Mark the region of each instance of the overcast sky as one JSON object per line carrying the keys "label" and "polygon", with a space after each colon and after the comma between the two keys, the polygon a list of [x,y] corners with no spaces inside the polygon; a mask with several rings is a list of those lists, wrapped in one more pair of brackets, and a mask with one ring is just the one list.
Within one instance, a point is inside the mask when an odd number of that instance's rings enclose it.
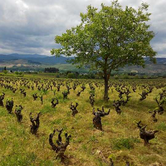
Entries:
{"label": "overcast sky", "polygon": [[[101,2],[107,5],[111,5],[111,0],[0,0],[0,54],[21,53],[50,55],[50,50],[57,47],[54,41],[55,36],[59,35],[74,26],[78,25],[80,22],[80,12],[86,12],[87,6],[91,4],[93,6],[100,8]],[[131,6],[135,8],[141,5],[142,2],[147,2],[149,5],[149,9],[148,11],[152,13],[150,22],[151,28],[156,34],[155,38],[151,42],[153,49],[158,52],[158,56],[162,57],[166,57],[166,0],[143,0],[145,1],[137,0],[119,0],[119,2],[123,7],[127,6]]]}

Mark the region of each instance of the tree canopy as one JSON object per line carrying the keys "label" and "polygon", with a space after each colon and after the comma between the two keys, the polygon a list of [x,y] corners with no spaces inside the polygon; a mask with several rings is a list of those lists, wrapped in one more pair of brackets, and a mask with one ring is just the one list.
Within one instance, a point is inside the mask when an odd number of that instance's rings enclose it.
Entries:
{"label": "tree canopy", "polygon": [[54,67],[49,67],[51,68],[46,68],[45,67],[44,72],[48,73],[46,72],[51,73],[58,73],[59,71],[59,69]]}
{"label": "tree canopy", "polygon": [[145,63],[144,57],[149,57],[151,61],[155,62],[155,58],[156,52],[151,48],[150,42],[154,36],[154,32],[148,29],[150,28],[149,22],[151,13],[148,13],[148,5],[143,2],[137,10],[131,7],[126,6],[125,10],[121,7],[117,0],[112,2],[111,6],[107,6],[101,3],[101,9],[99,10],[91,6],[87,6],[87,14],[80,13],[81,21],[80,25],[67,30],[60,36],[55,36],[55,42],[60,44],[61,48],[51,50],[51,54],[58,56],[62,54],[68,56],[75,55],[75,58],[71,60],[72,63],[81,66],[86,65],[90,65],[91,68],[99,70],[102,74],[105,81],[105,92],[104,99],[107,100],[108,98],[108,81],[110,77],[111,71],[117,69],[126,65],[140,65],[144,67]]}

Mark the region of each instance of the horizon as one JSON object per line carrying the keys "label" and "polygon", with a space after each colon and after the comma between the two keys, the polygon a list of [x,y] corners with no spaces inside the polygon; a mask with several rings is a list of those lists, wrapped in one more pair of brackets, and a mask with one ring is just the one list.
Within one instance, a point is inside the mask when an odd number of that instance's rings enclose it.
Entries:
{"label": "horizon", "polygon": [[[54,55],[47,55],[34,53],[30,54],[24,53],[19,54],[19,53],[3,54],[0,53],[0,57],[2,55],[8,56],[6,55],[31,55],[29,56],[36,55],[50,57],[55,57],[56,59],[56,56]],[[59,57],[72,58],[73,56],[68,57],[63,55],[62,55]],[[165,57],[161,56],[162,57],[158,56],[155,56],[155,58],[166,58],[166,55]],[[148,57],[147,56],[147,58],[148,58]]]}

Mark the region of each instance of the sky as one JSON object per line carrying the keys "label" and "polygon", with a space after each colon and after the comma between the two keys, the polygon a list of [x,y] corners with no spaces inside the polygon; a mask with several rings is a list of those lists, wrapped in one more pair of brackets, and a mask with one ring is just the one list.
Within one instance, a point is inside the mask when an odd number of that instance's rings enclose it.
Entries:
{"label": "sky", "polygon": [[[0,0],[0,54],[20,53],[21,54],[35,54],[50,55],[50,49],[60,47],[55,43],[54,39],[56,35],[60,35],[68,29],[77,25],[80,23],[80,14],[81,12],[85,13],[89,4],[100,9],[101,3],[103,3],[106,5],[111,5],[111,0]],[[133,7],[137,9],[143,1],[150,5],[148,12],[152,13],[149,23],[151,28],[155,33],[155,37],[151,42],[152,47],[157,53],[158,57],[166,57],[166,0],[119,0],[120,5],[123,7],[128,6]]]}

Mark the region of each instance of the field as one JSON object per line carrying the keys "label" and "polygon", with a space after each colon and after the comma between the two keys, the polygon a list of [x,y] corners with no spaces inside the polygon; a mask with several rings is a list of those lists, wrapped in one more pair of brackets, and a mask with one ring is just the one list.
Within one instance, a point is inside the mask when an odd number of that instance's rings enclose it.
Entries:
{"label": "field", "polygon": [[[25,75],[23,78],[11,77],[0,77],[0,93],[1,97],[5,93],[3,101],[4,107],[0,105],[0,166],[59,166],[63,165],[72,166],[106,166],[111,165],[110,159],[113,161],[115,166],[126,166],[126,161],[131,166],[166,166],[166,115],[165,111],[159,111],[159,105],[166,110],[165,97],[166,99],[166,79],[142,80],[110,80],[109,85],[109,102],[103,102],[103,95],[104,89],[103,80],[92,80],[60,79],[48,77],[30,77]],[[49,136],[54,130],[63,128],[62,137],[62,142],[66,142],[65,135],[66,132],[71,135],[70,139],[62,160],[61,158],[57,158],[58,153],[54,151],[49,143]],[[137,123],[141,120],[142,125],[147,125],[146,131],[159,131],[155,134],[155,138],[150,140],[148,144],[144,145],[144,140],[140,138],[140,130]],[[102,109],[103,105],[105,113],[110,109],[109,115],[101,117],[102,127],[103,130],[96,129],[93,124],[93,107],[96,113],[97,108]],[[36,117],[40,111],[40,124],[36,134],[32,134],[30,130],[31,121],[29,115],[32,111],[32,117]],[[18,109],[18,104],[23,107],[21,113],[23,117],[19,123],[14,112]],[[14,104],[11,114],[7,111],[6,104],[7,100],[13,100]],[[77,102],[79,106],[75,109],[79,112],[72,117],[71,103],[75,106]],[[54,97],[56,102],[58,99],[58,103],[53,109],[51,102]],[[125,101],[119,105],[121,113],[116,111],[118,101]],[[145,99],[140,100],[142,91],[147,92]],[[55,132],[53,139],[55,145],[59,132]],[[89,98],[90,94],[94,100],[94,107],[90,102]],[[157,110],[156,116],[152,118],[153,110]],[[120,93],[129,91],[128,101],[126,93],[120,94]],[[36,101],[32,96],[38,95]],[[158,105],[155,98],[159,101]],[[163,95],[162,99],[159,94]],[[61,89],[58,91],[58,86]],[[68,95],[63,95],[62,92]]]}

